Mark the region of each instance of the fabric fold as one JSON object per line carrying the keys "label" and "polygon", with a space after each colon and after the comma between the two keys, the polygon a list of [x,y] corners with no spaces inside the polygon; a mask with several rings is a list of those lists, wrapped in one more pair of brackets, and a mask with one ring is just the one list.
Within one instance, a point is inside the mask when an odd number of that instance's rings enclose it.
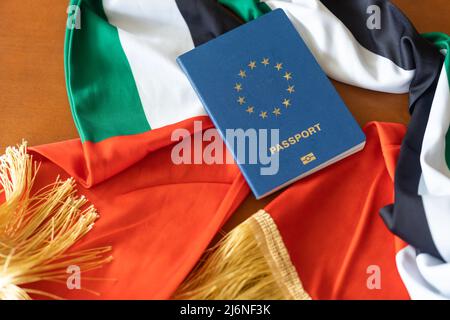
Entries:
{"label": "fabric fold", "polygon": [[[395,261],[396,251],[406,246],[386,229],[378,213],[379,209],[394,199],[394,184],[392,175],[406,128],[402,125],[376,122],[367,125],[364,129],[367,139],[364,150],[294,184],[285,190],[262,210],[237,227],[206,255],[202,262],[180,287],[178,294],[184,298],[232,299],[244,297],[248,299],[258,298],[303,299],[398,299],[408,299],[409,296],[397,271]],[[255,265],[253,272],[239,272],[247,259]],[[256,295],[257,288],[270,287],[271,291],[264,296]]]}
{"label": "fabric fold", "polygon": [[[88,185],[78,184],[77,193],[84,196],[98,210],[100,217],[95,226],[88,235],[73,246],[70,250],[81,250],[93,247],[111,246],[114,260],[104,268],[81,274],[82,290],[69,290],[64,284],[38,283],[32,287],[37,290],[44,290],[69,299],[168,299],[193,267],[218,231],[247,195],[250,190],[235,164],[190,164],[177,165],[171,160],[173,147],[178,141],[170,142],[170,130],[158,132],[154,130],[151,135],[140,137],[119,137],[105,140],[104,153],[93,152],[88,173],[93,172],[93,176],[87,176]],[[51,183],[58,176],[64,179],[74,174],[78,180],[86,178],[84,170],[85,148],[78,139],[33,148],[31,152],[41,164],[35,182],[36,190]],[[194,120],[184,122],[184,128],[192,129]],[[208,119],[202,129],[208,128]],[[101,281],[89,281],[98,277]],[[132,161],[127,157],[134,154]],[[204,148],[208,142],[202,142]],[[97,292],[98,297],[90,292]],[[117,167],[111,166],[112,161]]]}

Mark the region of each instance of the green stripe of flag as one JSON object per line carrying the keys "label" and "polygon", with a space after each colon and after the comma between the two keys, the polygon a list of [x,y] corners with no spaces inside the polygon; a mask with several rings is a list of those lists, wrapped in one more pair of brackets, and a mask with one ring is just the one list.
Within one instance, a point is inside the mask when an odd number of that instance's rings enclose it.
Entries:
{"label": "green stripe of flag", "polygon": [[219,0],[219,3],[229,8],[242,18],[245,21],[249,21],[255,19],[264,14],[271,11],[271,10],[267,4],[258,0],[238,0],[240,1],[232,0]]}
{"label": "green stripe of flag", "polygon": [[82,141],[88,141],[97,142],[113,136],[136,134],[151,130],[145,115],[129,63],[121,45],[117,29],[109,24],[103,8],[102,1],[90,0],[71,0],[71,5],[79,6],[81,15],[81,29],[67,28],[65,44],[65,72],[67,89],[73,116]]}

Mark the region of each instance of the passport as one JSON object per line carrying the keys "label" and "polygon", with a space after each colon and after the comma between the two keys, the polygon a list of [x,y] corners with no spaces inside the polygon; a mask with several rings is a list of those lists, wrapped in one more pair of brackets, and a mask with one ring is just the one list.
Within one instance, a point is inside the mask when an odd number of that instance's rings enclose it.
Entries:
{"label": "passport", "polygon": [[365,144],[365,135],[304,42],[282,9],[277,9],[218,37],[178,57],[177,62],[185,73],[244,176],[257,199],[261,198],[362,149]]}

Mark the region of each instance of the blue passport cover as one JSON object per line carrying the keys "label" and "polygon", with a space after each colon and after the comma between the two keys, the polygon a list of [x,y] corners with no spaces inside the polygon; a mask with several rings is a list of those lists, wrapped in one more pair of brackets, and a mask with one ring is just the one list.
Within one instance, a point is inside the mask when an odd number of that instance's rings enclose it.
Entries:
{"label": "blue passport cover", "polygon": [[[178,57],[178,63],[186,74],[212,120],[234,157],[253,192],[258,199],[363,148],[365,141],[364,134],[282,9],[277,9],[200,46]],[[227,129],[254,130],[258,133],[266,131],[268,136],[266,144],[267,150],[266,155],[274,159],[273,163],[263,160],[251,161],[248,153],[246,157],[237,156],[239,142],[234,138],[227,137]],[[273,167],[270,174],[262,174],[262,167]],[[270,139],[273,128],[278,130],[278,138]],[[263,149],[264,136],[256,135],[262,141],[257,147]],[[273,170],[275,161],[278,161],[278,170]],[[251,144],[247,138],[248,149]]]}

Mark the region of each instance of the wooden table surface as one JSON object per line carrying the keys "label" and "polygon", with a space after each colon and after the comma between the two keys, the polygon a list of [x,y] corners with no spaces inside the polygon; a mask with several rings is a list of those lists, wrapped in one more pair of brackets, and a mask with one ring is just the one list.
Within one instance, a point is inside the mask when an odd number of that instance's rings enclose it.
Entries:
{"label": "wooden table surface", "polygon": [[[65,86],[63,60],[63,54],[67,1],[44,0],[34,1],[0,0],[0,149],[2,154],[5,146],[17,144],[24,138],[32,145],[36,145],[79,137],[71,117]],[[372,120],[408,123],[407,95],[387,94],[361,89],[340,83],[333,82],[349,108],[361,126]],[[450,0],[394,0],[393,2],[407,15],[420,32],[440,31],[450,33]],[[249,196],[223,229],[228,230],[272,200],[275,195],[259,201],[255,200],[253,196]]]}

